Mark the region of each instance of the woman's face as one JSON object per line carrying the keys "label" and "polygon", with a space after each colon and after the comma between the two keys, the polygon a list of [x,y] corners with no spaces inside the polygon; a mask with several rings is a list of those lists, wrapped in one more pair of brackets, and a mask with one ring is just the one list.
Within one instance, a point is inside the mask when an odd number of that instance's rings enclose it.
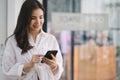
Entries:
{"label": "woman's face", "polygon": [[41,31],[44,21],[44,14],[42,10],[43,9],[38,8],[38,9],[33,10],[32,13],[30,25],[30,32],[40,33],[39,32]]}

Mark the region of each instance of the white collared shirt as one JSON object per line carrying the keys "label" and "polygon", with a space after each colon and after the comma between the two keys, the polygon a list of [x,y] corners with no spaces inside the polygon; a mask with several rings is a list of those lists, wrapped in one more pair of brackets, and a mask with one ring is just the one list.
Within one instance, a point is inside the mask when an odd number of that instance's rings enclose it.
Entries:
{"label": "white collared shirt", "polygon": [[[36,41],[35,44],[31,36],[29,34],[29,41],[32,46],[33,46],[35,47],[31,49],[26,53],[22,55],[21,54],[21,50],[17,45],[15,38],[15,36],[14,35],[10,37],[7,41],[3,55],[2,62],[2,68],[4,75],[4,80],[37,80],[37,76],[39,76],[40,80],[59,80],[63,71],[63,61],[62,56],[60,51],[59,46],[56,39],[53,35],[46,33],[42,31],[41,33],[37,35]],[[56,56],[58,67],[59,65],[59,70],[57,74],[55,75],[54,76],[50,68],[47,64],[43,63],[39,62],[41,63],[35,65],[28,73],[23,76],[22,75],[22,71],[25,64],[30,62],[31,59],[33,54],[41,54],[45,55],[45,53],[49,50],[58,50],[57,56]]]}

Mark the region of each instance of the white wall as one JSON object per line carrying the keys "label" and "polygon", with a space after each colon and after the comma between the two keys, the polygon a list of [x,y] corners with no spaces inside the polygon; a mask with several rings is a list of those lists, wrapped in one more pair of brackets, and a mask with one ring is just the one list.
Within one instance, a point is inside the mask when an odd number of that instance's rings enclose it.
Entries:
{"label": "white wall", "polygon": [[38,0],[41,2],[42,4],[42,0]]}
{"label": "white wall", "polygon": [[7,33],[6,34],[7,28],[6,30],[7,24],[6,25],[7,21],[7,15],[6,17],[7,13],[7,9],[6,4],[7,6],[7,0],[0,0],[0,80],[4,80],[2,79],[2,75],[1,64],[2,59],[3,47],[5,39],[6,39]]}
{"label": "white wall", "polygon": [[7,36],[10,36],[12,33],[15,26],[15,0],[7,0]]}
{"label": "white wall", "polygon": [[7,12],[6,14],[7,10],[6,12],[7,8],[6,6],[7,4],[6,5],[7,1],[5,0],[0,0],[0,47],[3,43],[4,45],[4,41],[6,37],[6,28],[7,24],[6,26],[7,20],[6,22],[7,19],[7,15],[6,17]]}
{"label": "white wall", "polygon": [[24,0],[8,0],[8,4],[7,2],[8,7],[6,8],[8,8],[7,11],[8,9],[7,13],[8,11],[7,16],[7,36],[10,36],[13,32],[15,28],[18,15],[20,8]]}
{"label": "white wall", "polygon": [[20,12],[20,9],[24,0],[15,0],[15,26],[17,21],[17,20],[19,12]]}

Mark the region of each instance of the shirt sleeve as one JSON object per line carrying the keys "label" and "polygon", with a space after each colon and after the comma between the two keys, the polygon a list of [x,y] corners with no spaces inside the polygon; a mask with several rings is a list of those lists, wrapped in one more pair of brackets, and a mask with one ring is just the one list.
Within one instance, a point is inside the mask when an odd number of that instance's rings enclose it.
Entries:
{"label": "shirt sleeve", "polygon": [[20,64],[21,63],[16,63],[16,59],[15,52],[13,48],[13,44],[11,43],[15,40],[12,40],[10,37],[7,41],[7,43],[6,43],[3,55],[2,62],[2,67],[3,73],[5,78],[13,80],[17,79],[21,76],[23,68],[24,65]]}

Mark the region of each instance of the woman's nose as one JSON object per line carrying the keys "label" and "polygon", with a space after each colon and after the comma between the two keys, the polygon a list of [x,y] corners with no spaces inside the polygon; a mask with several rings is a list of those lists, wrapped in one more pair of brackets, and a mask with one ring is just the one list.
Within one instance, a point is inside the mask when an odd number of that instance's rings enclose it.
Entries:
{"label": "woman's nose", "polygon": [[36,19],[36,22],[37,24],[40,23],[40,19]]}

